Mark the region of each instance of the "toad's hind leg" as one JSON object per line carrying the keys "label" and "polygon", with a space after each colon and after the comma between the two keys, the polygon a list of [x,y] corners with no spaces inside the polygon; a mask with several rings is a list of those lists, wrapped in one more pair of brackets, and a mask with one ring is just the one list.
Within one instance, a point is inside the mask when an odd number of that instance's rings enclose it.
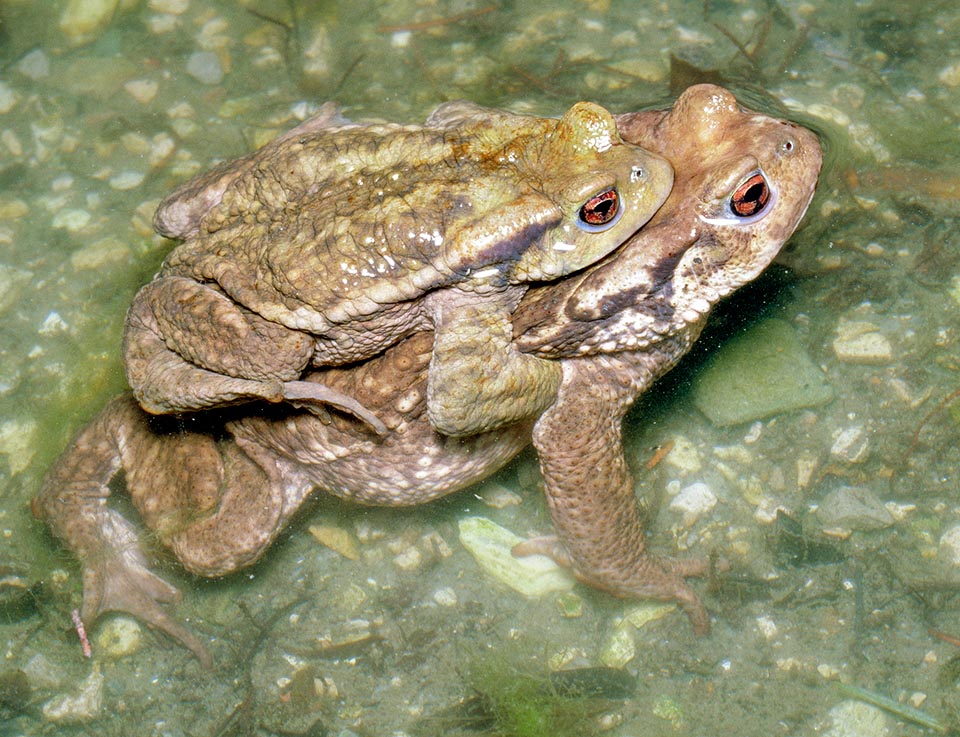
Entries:
{"label": "toad's hind leg", "polygon": [[[89,625],[106,611],[123,611],[176,638],[207,665],[211,659],[205,645],[163,606],[179,599],[179,591],[152,572],[135,527],[117,511],[108,506],[111,479],[123,469],[128,492],[147,526],[170,548],[187,569],[199,575],[214,576],[233,572],[259,559],[279,533],[295,505],[284,505],[284,489],[269,463],[258,463],[232,438],[217,439],[221,431],[183,430],[174,418],[160,423],[144,413],[128,395],[113,400],[75,439],[50,470],[32,506],[36,515],[45,519],[52,530],[80,560],[83,572],[82,619]],[[298,489],[300,500],[309,487]]]}
{"label": "toad's hind leg", "polygon": [[435,327],[433,351],[428,374],[427,406],[431,424],[442,434],[460,437],[474,435],[538,416],[555,399],[561,378],[560,364],[518,352],[512,345],[512,328],[510,312],[522,291],[513,289],[501,294],[485,295],[446,289],[432,299],[431,310]]}
{"label": "toad's hind leg", "polygon": [[[32,502],[33,514],[46,520],[52,532],[59,537],[81,562],[83,574],[82,618],[90,626],[105,611],[123,611],[176,638],[208,666],[211,661],[207,647],[187,628],[160,606],[180,599],[178,590],[152,572],[135,527],[117,511],[107,506],[111,481],[121,468],[127,470],[140,462],[153,468],[155,484],[162,485],[169,479],[154,463],[162,460],[170,444],[150,430],[146,416],[128,395],[111,401],[92,422],[82,429],[48,473],[39,494]],[[181,466],[178,472],[189,477],[191,468],[207,467],[208,478],[218,477],[215,448],[201,443],[191,447],[191,467]]]}
{"label": "toad's hind leg", "polygon": [[354,399],[321,384],[299,381],[314,351],[311,336],[266,320],[238,305],[216,289],[185,277],[167,275],[145,285],[134,299],[126,319],[123,348],[128,380],[143,409],[157,415],[217,407],[259,399],[274,402],[285,401],[298,406],[329,405],[360,418],[381,435],[387,431],[379,419]]}

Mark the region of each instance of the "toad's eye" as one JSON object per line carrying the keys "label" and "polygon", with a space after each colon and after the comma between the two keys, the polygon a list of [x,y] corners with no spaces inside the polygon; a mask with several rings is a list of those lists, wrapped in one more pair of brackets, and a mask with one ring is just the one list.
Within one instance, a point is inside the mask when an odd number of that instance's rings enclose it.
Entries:
{"label": "toad's eye", "polygon": [[734,215],[744,218],[756,215],[766,206],[770,199],[771,191],[762,173],[757,172],[742,182],[733,194],[730,200],[730,208]]}
{"label": "toad's eye", "polygon": [[616,189],[608,189],[591,197],[581,207],[578,214],[578,225],[583,229],[589,232],[601,232],[613,226],[619,218],[621,212],[619,196]]}

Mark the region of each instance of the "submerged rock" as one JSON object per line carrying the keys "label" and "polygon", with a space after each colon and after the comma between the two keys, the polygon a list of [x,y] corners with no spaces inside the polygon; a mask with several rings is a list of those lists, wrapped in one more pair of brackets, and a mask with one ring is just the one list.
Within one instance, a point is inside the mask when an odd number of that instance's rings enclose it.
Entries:
{"label": "submerged rock", "polygon": [[522,594],[533,598],[555,591],[565,591],[571,589],[575,582],[570,574],[544,555],[532,555],[519,558],[512,555],[512,548],[524,540],[520,537],[490,520],[482,517],[469,517],[459,521],[460,541],[478,563],[488,574]]}
{"label": "submerged rock", "polygon": [[743,423],[798,409],[824,404],[832,399],[833,391],[821,370],[808,355],[791,325],[783,320],[771,319],[757,324],[745,333],[733,339],[718,352],[696,381],[693,398],[696,405],[717,427]]}

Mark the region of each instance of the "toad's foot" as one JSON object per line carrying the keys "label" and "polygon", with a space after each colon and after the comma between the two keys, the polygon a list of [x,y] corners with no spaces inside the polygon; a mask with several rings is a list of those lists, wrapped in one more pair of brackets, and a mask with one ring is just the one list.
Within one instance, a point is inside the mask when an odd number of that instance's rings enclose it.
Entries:
{"label": "toad's foot", "polygon": [[91,626],[103,613],[111,611],[126,613],[177,640],[194,654],[205,668],[212,668],[212,658],[206,646],[185,626],[169,615],[161,605],[179,601],[181,597],[177,589],[149,570],[144,556],[134,538],[135,533],[129,523],[109,509],[104,516],[105,547],[95,561],[85,561],[83,572],[83,599],[81,615],[84,622]]}
{"label": "toad's foot", "polygon": [[698,595],[686,582],[686,577],[698,577],[706,575],[714,569],[726,570],[728,564],[721,560],[715,567],[709,558],[680,559],[657,557],[645,554],[636,559],[629,578],[604,576],[600,578],[580,570],[567,550],[557,537],[545,536],[530,539],[516,545],[512,550],[513,555],[520,557],[537,554],[546,555],[562,566],[571,570],[579,581],[595,588],[599,588],[619,598],[638,598],[677,602],[687,615],[696,635],[704,635],[710,632],[710,618]]}

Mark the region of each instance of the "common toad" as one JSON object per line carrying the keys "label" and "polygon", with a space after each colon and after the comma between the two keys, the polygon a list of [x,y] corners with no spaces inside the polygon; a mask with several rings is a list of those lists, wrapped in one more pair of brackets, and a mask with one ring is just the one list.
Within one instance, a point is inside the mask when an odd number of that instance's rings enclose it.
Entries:
{"label": "common toad", "polygon": [[646,223],[671,191],[672,170],[662,158],[621,140],[612,115],[597,104],[580,102],[558,120],[476,108],[452,121],[433,116],[422,126],[341,123],[327,110],[251,155],[220,167],[181,188],[162,203],[154,220],[162,233],[187,239],[168,255],[157,277],[136,295],[125,323],[124,354],[128,379],[141,406],[154,414],[189,411],[256,399],[304,404],[324,403],[355,414],[381,433],[386,428],[361,405],[323,385],[299,380],[307,368],[366,360],[413,332],[432,328],[436,337],[428,377],[428,414],[435,428],[450,437],[476,434],[542,411],[554,398],[561,376],[557,364],[517,351],[511,344],[510,316],[529,283],[554,280],[598,261]]}
{"label": "common toad", "polygon": [[177,591],[150,571],[133,525],[107,505],[110,479],[122,468],[134,503],[146,523],[189,571],[211,577],[239,569],[258,559],[314,488],[365,504],[408,506],[437,498],[489,476],[533,440],[538,454],[557,537],[525,542],[517,553],[546,552],[570,567],[582,581],[620,596],[678,600],[698,633],[709,629],[709,615],[684,577],[705,572],[705,560],[681,561],[649,554],[621,439],[621,419],[636,397],[680,359],[698,335],[714,302],[756,276],[773,258],[800,221],[812,197],[822,160],[816,136],[798,126],[741,109],[729,92],[704,84],[685,91],[670,111],[626,114],[617,119],[624,137],[660,153],[673,163],[678,174],[671,196],[650,223],[623,248],[586,272],[528,292],[513,317],[517,347],[558,364],[564,377],[554,404],[498,431],[452,440],[432,428],[425,410],[433,334],[417,332],[375,358],[355,366],[325,369],[303,377],[354,397],[382,418],[388,432],[379,438],[350,416],[336,415],[325,422],[316,415],[282,405],[234,414],[204,413],[183,418],[150,417],[128,396],[115,399],[78,436],[51,470],[33,507],[83,563],[83,619],[90,623],[106,610],[123,610],[176,637],[206,662],[209,658],[205,645],[162,607]]}

